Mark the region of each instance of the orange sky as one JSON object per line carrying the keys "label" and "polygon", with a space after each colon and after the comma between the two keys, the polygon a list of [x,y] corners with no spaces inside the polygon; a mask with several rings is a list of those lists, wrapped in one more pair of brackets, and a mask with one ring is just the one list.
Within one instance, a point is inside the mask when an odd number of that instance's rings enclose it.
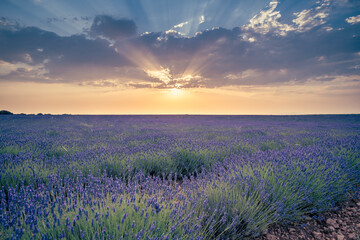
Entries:
{"label": "orange sky", "polygon": [[256,87],[202,89],[203,88],[178,90],[164,89],[125,89],[101,88],[90,86],[81,86],[73,84],[16,83],[0,83],[2,93],[0,96],[1,108],[9,110],[15,113],[42,113],[61,114],[65,113],[74,114],[313,114],[360,113],[360,97],[357,93],[358,83],[354,81],[351,85],[343,86],[343,81],[339,79],[340,89],[336,84],[332,86],[320,84],[316,82],[300,85],[294,84],[266,87],[262,86]]}

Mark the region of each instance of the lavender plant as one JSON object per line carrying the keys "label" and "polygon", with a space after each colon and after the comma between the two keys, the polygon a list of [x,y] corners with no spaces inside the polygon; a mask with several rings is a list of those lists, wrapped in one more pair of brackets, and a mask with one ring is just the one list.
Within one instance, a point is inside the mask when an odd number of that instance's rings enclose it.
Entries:
{"label": "lavender plant", "polygon": [[299,220],[305,215],[312,215],[329,209],[349,198],[358,196],[360,183],[360,142],[359,135],[360,117],[356,115],[340,116],[160,116],[13,116],[0,117],[0,237],[6,239],[235,239],[250,238],[259,234],[273,223]]}

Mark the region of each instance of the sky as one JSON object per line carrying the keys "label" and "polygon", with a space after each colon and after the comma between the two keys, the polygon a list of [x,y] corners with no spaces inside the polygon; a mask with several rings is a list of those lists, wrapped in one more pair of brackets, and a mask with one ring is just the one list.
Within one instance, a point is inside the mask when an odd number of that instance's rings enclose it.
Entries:
{"label": "sky", "polygon": [[0,0],[0,108],[16,113],[89,114],[339,114],[360,113],[360,0],[307,0],[301,1],[283,0],[110,0]]}

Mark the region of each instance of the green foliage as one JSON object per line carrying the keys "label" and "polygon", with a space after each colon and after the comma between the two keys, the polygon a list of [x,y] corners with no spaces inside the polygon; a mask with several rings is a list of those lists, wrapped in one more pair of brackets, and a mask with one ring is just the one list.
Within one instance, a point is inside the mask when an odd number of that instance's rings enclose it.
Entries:
{"label": "green foliage", "polygon": [[276,150],[280,150],[283,146],[284,145],[280,142],[275,141],[273,140],[269,140],[271,141],[266,141],[260,144],[259,148],[261,151]]}
{"label": "green foliage", "polygon": [[299,140],[296,144],[302,146],[302,147],[313,146],[315,143],[316,145],[317,140],[318,141],[320,140],[314,137],[304,137],[300,139]]}
{"label": "green foliage", "polygon": [[[254,236],[259,232],[263,231],[272,223],[277,219],[271,213],[271,206],[266,203],[258,190],[258,186],[252,185],[246,185],[240,182],[234,185],[228,182],[216,182],[207,186],[205,193],[208,197],[208,202],[207,206],[200,205],[200,209],[205,209],[207,217],[205,219],[204,226],[200,235],[204,236],[207,239],[216,239],[220,237],[247,237]],[[215,225],[211,225],[211,221],[215,223]],[[225,206],[221,203],[226,203]]]}
{"label": "green foliage", "polygon": [[49,168],[40,163],[30,160],[26,160],[28,161],[24,161],[22,165],[18,165],[12,164],[7,167],[0,176],[0,186],[12,186],[25,185],[33,184],[41,182],[45,182],[48,176],[56,173],[56,167]]}
{"label": "green foliage", "polygon": [[15,144],[11,145],[8,145],[1,148],[0,149],[0,154],[4,154],[19,155],[21,153],[31,150],[31,147],[29,146],[22,146]]}
{"label": "green foliage", "polygon": [[[207,202],[197,206],[197,212],[198,216],[205,213],[201,235],[208,239],[216,239],[220,237],[231,238],[236,236],[249,237],[254,237],[260,232],[264,231],[270,224],[280,221],[292,221],[301,219],[302,216],[328,210],[331,206],[330,203],[336,201],[343,201],[347,197],[346,192],[346,186],[349,185],[349,176],[341,174],[340,164],[329,167],[316,163],[316,161],[308,162],[304,162],[299,159],[292,160],[292,169],[275,163],[248,164],[234,168],[230,176],[226,176],[226,179],[220,178],[212,181],[207,184],[204,193],[207,197]],[[328,181],[334,173],[339,174],[340,177],[335,180]],[[352,162],[351,157],[345,160]],[[216,225],[210,225],[211,221]]]}
{"label": "green foliage", "polygon": [[[114,195],[106,198],[96,199],[92,199],[93,202],[99,204],[92,208],[88,205],[84,206],[82,202],[79,198],[72,199],[72,201],[78,201],[77,208],[72,208],[70,202],[63,207],[68,210],[59,218],[59,221],[54,221],[53,215],[49,214],[46,220],[40,219],[38,226],[40,236],[46,233],[48,238],[56,238],[64,232],[66,239],[99,239],[101,234],[114,236],[116,240],[126,236],[127,239],[136,239],[136,234],[143,229],[143,236],[160,238],[163,233],[167,233],[170,239],[175,235],[180,235],[187,236],[187,232],[181,232],[181,225],[170,234],[171,230],[170,227],[174,225],[174,218],[170,215],[172,210],[166,207],[167,201],[158,207],[162,209],[157,214],[153,214],[154,208],[147,206],[147,200],[151,196],[138,194],[132,195],[128,194],[124,194],[113,200]],[[24,229],[25,233],[22,239],[31,239],[33,236],[31,229]],[[2,233],[2,237],[6,238],[11,236],[11,231],[0,228]],[[171,200],[174,203],[179,200],[176,198]],[[51,209],[41,209],[50,213]],[[23,222],[26,220],[22,217],[19,221]],[[137,201],[135,209],[133,202]],[[179,201],[179,207],[184,204]],[[69,225],[67,223],[67,218]]]}

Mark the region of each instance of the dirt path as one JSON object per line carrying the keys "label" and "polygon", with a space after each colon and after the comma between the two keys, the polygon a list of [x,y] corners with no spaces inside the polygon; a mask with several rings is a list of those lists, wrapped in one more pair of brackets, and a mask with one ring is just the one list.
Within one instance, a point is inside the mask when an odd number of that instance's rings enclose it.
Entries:
{"label": "dirt path", "polygon": [[331,211],[325,213],[311,218],[308,215],[303,221],[286,225],[278,224],[271,226],[266,234],[255,239],[260,240],[266,239],[269,240],[291,239],[289,240],[302,239],[341,240],[360,240],[360,198],[356,200],[351,200],[345,203],[340,209]]}

